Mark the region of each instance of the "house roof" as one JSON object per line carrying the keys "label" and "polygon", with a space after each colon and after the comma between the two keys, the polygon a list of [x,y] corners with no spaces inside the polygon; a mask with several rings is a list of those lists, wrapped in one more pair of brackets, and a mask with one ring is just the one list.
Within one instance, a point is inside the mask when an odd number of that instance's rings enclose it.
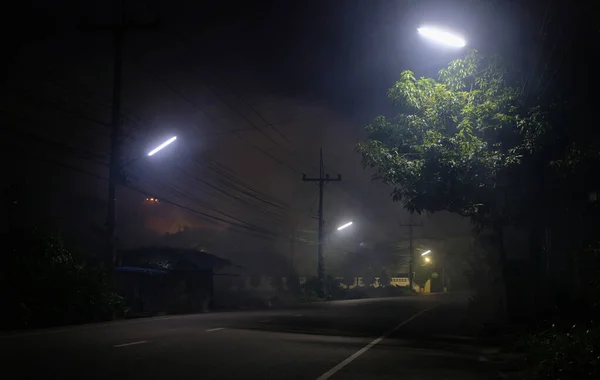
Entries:
{"label": "house roof", "polygon": [[162,270],[212,270],[219,269],[233,265],[230,261],[205,252],[191,249],[186,249],[167,247],[148,247],[122,251],[122,262],[124,267],[135,267],[150,268]]}

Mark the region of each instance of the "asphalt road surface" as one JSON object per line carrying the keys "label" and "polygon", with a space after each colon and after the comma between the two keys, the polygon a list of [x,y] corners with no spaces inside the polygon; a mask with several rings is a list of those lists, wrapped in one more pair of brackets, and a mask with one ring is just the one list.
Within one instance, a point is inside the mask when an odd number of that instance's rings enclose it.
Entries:
{"label": "asphalt road surface", "polygon": [[465,337],[465,302],[461,297],[446,295],[343,301],[310,304],[305,307],[286,310],[217,313],[153,318],[63,328],[0,336],[1,379],[308,379],[312,380],[341,379],[437,379],[493,379],[497,372],[486,358],[486,348]]}

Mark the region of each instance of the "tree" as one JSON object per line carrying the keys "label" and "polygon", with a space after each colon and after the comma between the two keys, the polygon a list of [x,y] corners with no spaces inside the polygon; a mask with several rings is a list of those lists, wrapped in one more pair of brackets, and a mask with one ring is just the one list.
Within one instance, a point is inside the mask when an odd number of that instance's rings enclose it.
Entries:
{"label": "tree", "polygon": [[[484,57],[473,51],[464,58],[451,62],[447,68],[440,71],[439,79],[425,78],[416,79],[411,71],[403,71],[400,80],[388,91],[389,98],[399,109],[399,113],[391,119],[379,115],[367,128],[368,140],[357,145],[365,166],[374,169],[373,179],[393,186],[393,201],[401,201],[407,210],[419,213],[426,211],[434,212],[445,210],[468,217],[481,229],[491,228],[501,237],[503,225],[528,224],[535,213],[530,212],[535,205],[537,210],[543,209],[540,203],[540,181],[533,172],[543,143],[549,138],[549,126],[539,108],[526,108],[520,96],[519,86],[509,86],[509,76],[498,57]],[[501,260],[504,261],[504,250],[501,248]]]}
{"label": "tree", "polygon": [[370,266],[364,270],[362,274],[363,282],[366,287],[374,286],[373,285],[376,280],[376,273],[374,269]]}
{"label": "tree", "polygon": [[544,114],[539,107],[526,107],[521,95],[520,86],[514,82],[499,57],[483,57],[474,50],[463,58],[450,62],[448,67],[440,71],[439,78],[416,78],[411,71],[403,71],[400,79],[387,93],[400,112],[392,118],[378,116],[367,128],[367,140],[356,145],[365,167],[374,169],[373,180],[393,186],[392,196],[394,201],[400,201],[407,210],[418,213],[425,211],[434,212],[445,210],[470,218],[480,231],[488,229],[494,232],[498,246],[498,261],[502,276],[506,278],[506,256],[503,244],[503,227],[511,225],[522,225],[532,230],[538,227],[544,204],[542,198],[545,170],[550,163],[543,148],[552,135]]}
{"label": "tree", "polygon": [[382,272],[379,277],[379,281],[378,281],[380,286],[386,287],[390,285],[390,277],[387,272],[386,270],[382,270]]}
{"label": "tree", "polygon": [[427,78],[416,79],[412,71],[403,71],[400,80],[388,91],[389,98],[401,110],[394,118],[378,117],[367,128],[368,140],[357,145],[365,166],[376,170],[372,179],[393,186],[393,200],[403,202],[404,207],[412,212],[445,210],[469,217],[479,226],[488,227],[507,222],[511,217],[501,196],[502,180],[506,178],[509,171],[518,167],[536,148],[536,141],[544,133],[547,126],[539,109],[525,109],[519,95],[519,87],[508,85],[507,75],[498,57],[484,57],[473,51],[464,58],[451,62],[447,68],[440,71],[438,80]]}
{"label": "tree", "polygon": [[87,265],[80,255],[65,248],[62,242],[57,236],[42,231],[34,226],[23,228],[13,228],[10,235],[2,235],[6,247],[3,265],[0,269],[0,306],[3,311],[0,320],[4,328],[44,327],[74,323],[94,322],[109,319],[124,312],[123,298],[119,295],[106,274]]}

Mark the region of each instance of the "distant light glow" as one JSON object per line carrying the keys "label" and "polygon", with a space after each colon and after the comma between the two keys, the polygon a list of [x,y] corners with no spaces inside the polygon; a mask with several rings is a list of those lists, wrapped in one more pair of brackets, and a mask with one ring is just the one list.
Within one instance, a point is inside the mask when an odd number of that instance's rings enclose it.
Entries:
{"label": "distant light glow", "polygon": [[423,256],[427,255],[432,252],[431,251],[431,250],[428,250],[424,252],[420,255]]}
{"label": "distant light glow", "polygon": [[461,37],[452,33],[437,28],[427,27],[418,28],[418,32],[425,37],[442,44],[453,47],[461,48],[466,45],[466,41]]}
{"label": "distant light glow", "polygon": [[425,260],[427,263],[431,261],[432,260],[428,257],[425,257]]}
{"label": "distant light glow", "polygon": [[177,136],[173,136],[173,137],[169,139],[148,153],[148,156],[152,156],[153,155],[167,146],[173,142],[177,139]]}
{"label": "distant light glow", "polygon": [[351,221],[338,227],[337,230],[341,230],[346,228],[353,224],[353,222]]}

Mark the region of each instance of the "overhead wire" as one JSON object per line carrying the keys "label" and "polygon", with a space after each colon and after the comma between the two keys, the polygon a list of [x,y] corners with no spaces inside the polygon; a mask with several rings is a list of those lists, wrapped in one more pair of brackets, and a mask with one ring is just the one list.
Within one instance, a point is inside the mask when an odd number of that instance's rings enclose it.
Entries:
{"label": "overhead wire", "polygon": [[167,187],[155,181],[153,187],[165,189],[170,192],[181,197],[189,200],[203,208],[217,213],[225,217],[235,221],[243,224],[253,229],[254,231],[267,234],[274,234],[268,230],[247,221],[208,205],[187,193],[186,193],[184,189],[178,188],[178,186],[171,184]]}
{"label": "overhead wire", "polygon": [[[81,151],[75,148],[62,143],[31,134],[21,129],[17,131],[14,130],[2,129],[10,133],[18,133],[27,136],[28,139],[40,141],[43,143],[52,145],[61,149],[62,153],[70,154],[77,157],[88,160],[101,165],[106,166],[106,162],[96,160],[92,157],[84,155],[85,151]],[[98,179],[107,180],[107,178],[59,161],[36,152],[30,155],[30,156],[39,158],[46,162],[84,174]],[[257,227],[234,216],[226,213],[215,208],[202,204],[206,208],[210,210],[221,214],[233,220],[246,224],[252,231],[265,234],[274,234],[261,227]],[[18,115],[12,115],[29,122],[38,122],[23,118]],[[197,209],[195,212],[206,217],[208,217],[206,213],[200,213]],[[234,224],[229,223],[234,226],[243,228],[242,225]],[[215,220],[226,222],[228,221],[221,218]],[[134,188],[137,192],[141,189]],[[193,199],[189,195],[188,198]],[[131,186],[125,186],[131,188]]]}
{"label": "overhead wire", "polygon": [[[243,100],[236,90],[226,82],[225,84],[231,89],[233,94],[237,97],[240,102],[244,103],[266,123],[270,126],[287,141],[293,144],[289,138],[271,124],[268,121],[255,107],[253,107]],[[218,98],[230,108],[232,108],[237,114],[242,116],[255,130],[261,130],[256,125],[238,110],[225,100],[209,86],[204,81],[204,85]],[[340,182],[340,185],[350,197],[362,204],[362,201],[354,195],[348,190],[349,185]],[[178,34],[177,37],[177,41],[182,42],[188,49],[193,50],[193,48],[184,37]],[[308,163],[309,168],[316,169],[315,164]],[[338,173],[341,173],[330,166],[329,167]],[[353,188],[353,191],[360,193],[359,191]],[[287,150],[290,154],[294,153]],[[279,147],[285,148],[278,144]],[[362,193],[358,195],[362,197]],[[369,219],[372,224],[374,222]]]}
{"label": "overhead wire", "polygon": [[250,109],[269,127],[274,131],[287,142],[290,144],[293,144],[291,140],[277,128],[271,123],[263,117],[263,115],[257,111],[255,107],[248,103],[228,82],[224,82],[227,87],[233,94],[236,98],[240,100],[241,103]]}
{"label": "overhead wire", "polygon": [[[90,121],[93,121],[101,125],[108,127],[110,127],[111,126],[107,124],[93,119],[86,115],[81,113],[76,113],[75,115],[83,118]],[[140,127],[139,122],[128,116],[122,115],[122,116],[127,118],[127,119]],[[60,84],[50,81],[48,81],[57,87],[62,88],[64,91],[65,87],[60,85]],[[98,104],[102,106],[110,108],[111,106],[97,101],[97,105]],[[228,175],[229,179],[233,179],[233,175]],[[243,192],[247,195],[251,196],[253,195],[247,192]],[[270,202],[265,201],[275,206],[278,206]],[[65,111],[70,111],[63,109],[59,109]],[[261,199],[259,198],[257,197],[257,199]],[[210,184],[207,185],[210,186]]]}
{"label": "overhead wire", "polygon": [[[18,135],[27,137],[27,138],[30,143],[34,141],[40,142],[51,146],[63,152],[61,153],[70,153],[79,157],[80,158],[87,160],[99,165],[106,166],[108,165],[107,158],[100,154],[83,149],[74,147],[67,144],[31,133],[24,129],[21,124],[20,128],[12,128],[2,127],[0,130],[13,135]],[[33,120],[11,112],[7,112],[4,110],[0,110],[0,111],[20,121],[33,124],[44,124],[41,121]]]}
{"label": "overhead wire", "polygon": [[246,143],[255,150],[281,165],[298,174],[303,174],[303,172],[284,162],[268,152],[254,144],[237,133],[230,130],[223,126],[221,122],[212,117],[201,107],[199,105],[173,86],[157,75],[153,75],[154,79],[166,87],[202,114],[215,125],[221,127],[227,132],[233,135]]}

